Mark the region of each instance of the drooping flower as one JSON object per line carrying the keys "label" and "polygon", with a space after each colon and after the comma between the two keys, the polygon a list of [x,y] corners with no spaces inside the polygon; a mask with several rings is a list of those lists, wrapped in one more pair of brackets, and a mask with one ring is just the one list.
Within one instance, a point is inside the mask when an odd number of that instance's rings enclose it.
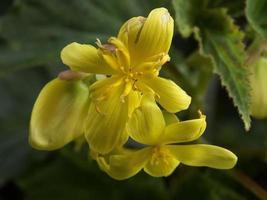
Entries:
{"label": "drooping flower", "polygon": [[29,142],[34,148],[42,150],[52,150],[60,148],[71,141],[81,136],[84,132],[84,124],[89,106],[90,101],[89,96],[89,89],[86,82],[79,79],[80,74],[78,73],[67,71],[68,72],[61,73],[59,77],[47,83],[40,93],[34,105],[30,123],[30,129]]}
{"label": "drooping flower", "polygon": [[204,144],[176,144],[179,143],[190,142],[199,138],[203,133],[206,127],[205,116],[201,114],[199,119],[184,121],[175,120],[175,117],[170,114],[163,114],[156,104],[145,97],[142,101],[141,107],[135,110],[127,129],[131,137],[136,141],[147,146],[136,150],[123,148],[119,148],[107,155],[94,155],[101,169],[114,178],[120,180],[128,178],[133,176],[143,169],[145,172],[154,177],[169,176],[180,163],[191,166],[205,166],[220,169],[230,169],[236,164],[237,158],[232,152],[223,148],[216,146]]}
{"label": "drooping flower", "polygon": [[266,80],[267,74],[267,58],[263,57],[260,57],[251,67],[251,74],[250,78],[251,88],[251,114],[253,117],[261,119],[262,118],[266,118],[267,116],[267,78]]}
{"label": "drooping flower", "polygon": [[106,45],[98,41],[98,49],[90,45],[71,43],[63,49],[61,55],[62,61],[74,71],[78,71],[88,73],[104,74],[108,77],[98,81],[90,86],[90,95],[91,101],[86,122],[85,131],[85,135],[90,147],[94,150],[101,153],[108,153],[117,146],[123,144],[127,139],[127,135],[125,131],[126,124],[133,111],[140,105],[140,100],[142,95],[151,92],[155,95],[158,102],[169,112],[177,112],[188,108],[191,98],[178,86],[173,81],[158,77],[159,71],[163,64],[170,60],[168,53],[171,44],[173,33],[173,20],[166,8],[159,8],[151,11],[147,18],[141,17],[134,17],[127,21],[121,28],[117,37],[111,37]]}

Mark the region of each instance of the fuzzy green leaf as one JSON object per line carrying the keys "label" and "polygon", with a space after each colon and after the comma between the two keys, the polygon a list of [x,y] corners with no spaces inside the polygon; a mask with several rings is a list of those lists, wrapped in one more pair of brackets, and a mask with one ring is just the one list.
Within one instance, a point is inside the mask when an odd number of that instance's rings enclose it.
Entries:
{"label": "fuzzy green leaf", "polygon": [[176,23],[182,36],[188,37],[192,32],[199,43],[200,53],[205,56],[208,56],[212,60],[214,68],[214,72],[220,76],[222,83],[226,88],[230,97],[233,99],[235,106],[237,106],[238,110],[245,125],[245,129],[249,130],[250,126],[249,105],[249,91],[248,74],[247,70],[244,66],[245,54],[244,46],[242,42],[243,38],[243,34],[233,22],[232,18],[227,13],[225,9],[219,7],[219,8],[210,7],[209,1],[204,0],[200,1],[194,0],[187,1],[179,0],[173,0],[174,8],[176,12]]}
{"label": "fuzzy green leaf", "polygon": [[266,39],[267,39],[267,11],[266,13],[267,7],[267,0],[247,0],[246,7],[246,14],[248,21],[255,31],[259,33],[260,35]]}

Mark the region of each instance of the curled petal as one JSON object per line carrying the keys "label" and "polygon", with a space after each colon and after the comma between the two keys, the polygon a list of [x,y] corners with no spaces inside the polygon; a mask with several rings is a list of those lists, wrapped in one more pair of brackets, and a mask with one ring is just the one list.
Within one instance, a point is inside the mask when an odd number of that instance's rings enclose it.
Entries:
{"label": "curled petal", "polygon": [[154,90],[154,91],[159,97],[157,100],[168,112],[175,113],[179,111],[184,110],[188,108],[191,102],[191,97],[187,95],[185,91],[183,90],[177,85],[172,81],[170,80],[158,77],[156,77],[151,79],[145,80],[145,81],[148,86]]}
{"label": "curled petal", "polygon": [[207,118],[203,115],[200,115],[202,116],[198,119],[183,121],[178,122],[174,123],[171,124],[166,127],[161,139],[162,143],[166,144],[170,144],[184,142],[188,142],[193,141],[197,139],[202,135],[206,128],[206,122],[205,118]]}
{"label": "curled petal", "polygon": [[152,56],[161,53],[167,53],[170,47],[173,35],[174,22],[167,9],[163,8],[158,8],[151,11],[147,18],[140,17],[136,17],[129,20],[123,25],[119,32],[118,37],[120,39],[127,45],[131,55],[133,62],[140,63],[144,58]]}
{"label": "curled petal", "polygon": [[201,144],[196,144],[194,145],[166,145],[166,146],[169,150],[176,158],[178,160],[182,163],[186,165],[193,166],[204,166],[219,169],[230,169],[234,167],[237,161],[237,158],[235,154],[228,150],[217,146]]}
{"label": "curled petal", "polygon": [[131,57],[131,64],[133,64],[135,62],[141,62],[138,60],[138,54],[136,51],[135,46],[136,40],[138,37],[146,19],[146,18],[140,16],[138,17],[134,17],[125,22],[121,28],[118,34],[118,39],[122,41],[128,49]]}
{"label": "curled petal", "polygon": [[69,142],[82,135],[84,126],[84,122],[87,113],[89,101],[89,96],[88,87],[80,81],[63,81],[58,79],[54,79],[54,80],[50,82],[43,88],[36,101],[33,108],[30,125],[30,133],[29,140],[31,145],[36,149],[51,150],[57,149],[63,146]]}
{"label": "curled petal", "polygon": [[142,99],[141,106],[135,110],[127,125],[127,130],[130,136],[131,137],[138,142],[144,144],[151,145],[158,144],[159,142],[159,138],[163,132],[165,126],[165,122],[162,113],[160,109],[157,105],[153,97],[152,98],[145,96]]}
{"label": "curled petal", "polygon": [[97,49],[94,46],[90,45],[80,44],[75,42],[70,44],[63,48],[61,52],[61,58],[64,64],[65,64],[70,67],[73,71],[78,71],[87,73],[106,74],[116,74],[116,71],[109,67],[107,64],[99,54]]}
{"label": "curled petal", "polygon": [[151,149],[149,148],[144,148],[144,149],[133,151],[130,150],[120,151],[114,154],[112,154],[105,156],[97,156],[96,160],[100,168],[104,171],[110,176],[115,179],[120,180],[126,179],[131,177],[138,173],[144,166],[149,158],[151,157]]}

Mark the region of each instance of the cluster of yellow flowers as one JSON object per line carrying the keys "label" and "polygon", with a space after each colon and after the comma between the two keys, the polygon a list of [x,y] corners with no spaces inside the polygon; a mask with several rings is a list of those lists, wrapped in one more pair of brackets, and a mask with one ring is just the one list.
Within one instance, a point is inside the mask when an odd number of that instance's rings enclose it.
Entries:
{"label": "cluster of yellow flowers", "polygon": [[[174,22],[167,9],[163,8],[158,8],[151,11],[147,18],[143,17],[134,17],[125,22],[119,32],[117,37],[111,37],[105,45],[97,39],[97,48],[91,45],[72,43],[66,46],[61,53],[62,62],[71,68],[70,70],[60,73],[58,77],[47,84],[42,90],[35,103],[31,117],[29,141],[34,148],[42,150],[52,150],[60,148],[66,144],[80,137],[85,138],[89,145],[92,157],[96,160],[100,168],[112,177],[119,180],[128,178],[143,170],[152,176],[158,177],[170,175],[180,163],[192,166],[206,166],[219,169],[230,169],[236,164],[237,158],[232,152],[220,147],[203,144],[178,144],[192,141],[198,139],[203,133],[206,127],[205,116],[200,113],[199,119],[179,121],[174,113],[187,109],[191,101],[191,97],[171,80],[158,77],[162,65],[171,59],[168,54],[170,48],[174,30]],[[128,148],[124,146],[129,137],[140,144],[140,148]],[[159,109],[158,102],[164,110]],[[99,77],[93,81],[93,77]]]}

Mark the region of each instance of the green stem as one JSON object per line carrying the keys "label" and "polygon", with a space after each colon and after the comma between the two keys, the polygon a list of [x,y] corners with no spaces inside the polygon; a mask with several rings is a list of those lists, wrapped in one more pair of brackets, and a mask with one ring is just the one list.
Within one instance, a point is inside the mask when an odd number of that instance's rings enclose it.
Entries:
{"label": "green stem", "polygon": [[251,178],[247,175],[239,170],[233,170],[231,174],[232,177],[244,187],[250,191],[254,194],[259,198],[262,200],[266,200],[267,198],[267,191],[263,188]]}

